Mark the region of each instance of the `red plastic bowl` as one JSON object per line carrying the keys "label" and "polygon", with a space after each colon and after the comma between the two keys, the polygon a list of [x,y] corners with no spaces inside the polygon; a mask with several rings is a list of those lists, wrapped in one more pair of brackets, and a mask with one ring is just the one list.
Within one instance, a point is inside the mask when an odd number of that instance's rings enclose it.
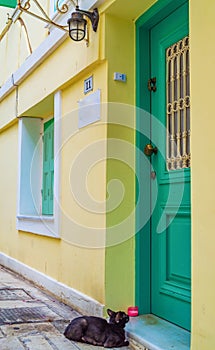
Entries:
{"label": "red plastic bowl", "polygon": [[128,308],[127,312],[129,316],[133,317],[138,316],[139,312],[138,311],[138,307],[136,306],[132,306],[128,307]]}

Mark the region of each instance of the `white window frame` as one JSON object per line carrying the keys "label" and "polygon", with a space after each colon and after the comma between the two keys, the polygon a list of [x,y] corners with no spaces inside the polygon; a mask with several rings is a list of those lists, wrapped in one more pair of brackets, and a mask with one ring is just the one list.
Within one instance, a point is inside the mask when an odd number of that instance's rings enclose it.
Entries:
{"label": "white window frame", "polygon": [[[61,92],[59,91],[55,93],[54,100],[54,152],[55,156],[54,163],[54,191],[53,216],[47,215],[42,215],[42,196],[41,192],[42,186],[43,147],[42,143],[43,125],[43,119],[31,117],[22,117],[19,121],[19,167],[17,209],[17,222],[16,226],[17,230],[42,235],[59,238],[60,226],[59,194],[60,178],[60,158],[61,130],[61,104]],[[28,131],[26,133],[26,129],[32,126],[30,130],[30,138]]]}
{"label": "white window frame", "polygon": [[[50,6],[49,15],[52,21],[59,24],[60,25],[67,26],[67,21],[71,14],[71,12],[75,11],[75,8],[71,0],[63,0],[59,1],[59,8],[61,8],[64,3],[67,7],[68,5],[68,11],[64,13],[58,12],[56,8],[56,0],[50,0]],[[47,24],[46,26],[50,31],[51,32],[54,30],[56,30],[56,28],[53,24]],[[57,29],[58,30],[62,32],[62,30],[61,29]]]}
{"label": "white window frame", "polygon": [[[88,10],[93,7],[98,6],[98,2],[101,5],[105,0],[101,1],[103,0],[97,1],[99,0],[79,0],[78,3],[80,8],[86,10]],[[50,16],[54,16],[57,13],[56,8],[56,0],[50,0]],[[60,7],[64,4],[66,4],[68,7],[75,8],[73,2],[70,0],[59,0],[59,7]],[[74,0],[75,5],[77,1],[78,0]],[[67,16],[68,18],[68,14],[67,12]]]}
{"label": "white window frame", "polygon": [[[51,17],[55,15],[57,13],[56,4],[56,0],[50,0],[50,15]],[[66,4],[70,2],[71,4],[71,1],[60,0],[59,2],[59,6],[60,6],[65,3],[66,3]]]}

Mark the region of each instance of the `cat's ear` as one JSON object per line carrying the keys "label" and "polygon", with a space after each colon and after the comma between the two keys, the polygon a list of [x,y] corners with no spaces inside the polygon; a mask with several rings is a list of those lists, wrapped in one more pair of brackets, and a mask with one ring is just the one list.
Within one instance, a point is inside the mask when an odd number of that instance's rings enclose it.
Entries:
{"label": "cat's ear", "polygon": [[110,309],[107,309],[107,312],[110,317],[111,317],[115,316],[115,312]]}

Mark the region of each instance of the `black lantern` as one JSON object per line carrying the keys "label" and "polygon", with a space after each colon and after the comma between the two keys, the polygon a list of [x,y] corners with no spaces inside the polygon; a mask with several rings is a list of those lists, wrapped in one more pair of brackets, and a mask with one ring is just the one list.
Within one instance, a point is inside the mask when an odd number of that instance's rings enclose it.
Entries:
{"label": "black lantern", "polygon": [[88,17],[90,20],[94,31],[96,32],[97,30],[99,19],[98,9],[94,9],[93,12],[86,11],[82,10],[81,11],[77,5],[76,8],[76,12],[73,12],[70,19],[69,18],[67,22],[69,27],[69,34],[71,39],[75,41],[80,41],[84,39],[86,32],[86,28],[87,22],[83,17],[84,15]]}
{"label": "black lantern", "polygon": [[86,33],[86,29],[87,21],[84,19],[82,14],[78,12],[73,12],[70,19],[69,18],[67,22],[69,27],[69,34],[71,39],[75,41],[80,41],[84,39]]}

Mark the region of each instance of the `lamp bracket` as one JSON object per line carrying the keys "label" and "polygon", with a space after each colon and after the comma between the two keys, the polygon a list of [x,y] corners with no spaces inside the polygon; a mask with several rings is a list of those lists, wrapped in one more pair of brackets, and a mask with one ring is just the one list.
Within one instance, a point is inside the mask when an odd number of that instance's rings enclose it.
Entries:
{"label": "lamp bracket", "polygon": [[83,10],[79,9],[79,7],[77,4],[76,8],[76,12],[80,13],[88,17],[90,20],[92,24],[93,29],[96,33],[97,29],[99,20],[99,15],[98,10],[97,8],[93,9],[93,12]]}
{"label": "lamp bracket", "polygon": [[[68,27],[68,25],[63,25],[53,21],[49,16],[42,6],[40,5],[39,0],[17,0],[17,8],[22,12],[27,13],[32,16],[48,24],[50,24],[54,26],[67,32],[69,32]],[[74,0],[70,0],[73,5],[75,8],[76,12],[82,14],[86,16],[90,19],[92,26],[93,29],[96,33],[97,29],[99,20],[99,16],[98,9],[94,8],[92,12],[79,9],[77,2],[77,0],[75,4]],[[62,5],[58,5],[60,0],[56,0],[56,8],[58,13],[64,14],[68,12],[70,8],[69,7],[67,3],[63,3]],[[39,13],[38,13],[31,11],[31,1],[34,3],[39,11]]]}
{"label": "lamp bracket", "polygon": [[[58,23],[53,21],[46,12],[40,4],[38,0],[18,0],[17,2],[17,6],[20,11],[28,14],[48,24],[50,24],[56,26],[56,27],[65,31],[68,32],[68,26],[59,24]],[[64,14],[68,12],[69,11],[69,7],[67,4],[63,4],[60,8],[59,3],[60,0],[56,0],[56,8],[59,13]],[[39,10],[40,14],[34,13],[36,12],[31,11],[31,1],[34,3]],[[73,0],[70,0],[75,7],[76,5]]]}

